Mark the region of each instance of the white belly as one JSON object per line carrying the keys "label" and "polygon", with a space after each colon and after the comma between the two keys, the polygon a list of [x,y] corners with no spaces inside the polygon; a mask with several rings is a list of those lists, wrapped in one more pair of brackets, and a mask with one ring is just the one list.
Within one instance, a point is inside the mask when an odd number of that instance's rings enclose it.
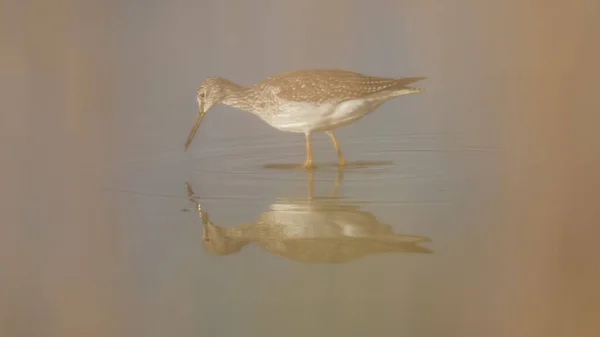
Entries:
{"label": "white belly", "polygon": [[339,104],[326,103],[319,105],[303,102],[286,102],[280,104],[279,111],[269,116],[263,119],[272,126],[283,131],[301,133],[308,133],[332,130],[355,121],[361,118],[379,106],[382,102],[377,101],[361,99],[346,101]]}

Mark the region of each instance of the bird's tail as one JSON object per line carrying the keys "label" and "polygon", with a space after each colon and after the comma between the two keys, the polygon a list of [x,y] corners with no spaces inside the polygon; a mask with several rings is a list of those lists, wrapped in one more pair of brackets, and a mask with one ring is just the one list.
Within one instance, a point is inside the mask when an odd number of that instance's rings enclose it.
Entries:
{"label": "bird's tail", "polygon": [[404,86],[403,87],[396,89],[395,88],[392,92],[392,96],[396,97],[399,96],[407,95],[411,94],[420,93],[424,91],[425,90],[421,88]]}
{"label": "bird's tail", "polygon": [[407,86],[409,84],[426,79],[426,77],[411,77],[407,78],[399,78],[397,81],[397,85]]}
{"label": "bird's tail", "polygon": [[397,84],[393,86],[397,89],[399,95],[405,95],[410,94],[419,93],[424,91],[424,89],[415,87],[411,87],[407,85],[421,80],[423,80],[427,78],[425,77],[411,77],[409,78],[402,78],[398,79]]}

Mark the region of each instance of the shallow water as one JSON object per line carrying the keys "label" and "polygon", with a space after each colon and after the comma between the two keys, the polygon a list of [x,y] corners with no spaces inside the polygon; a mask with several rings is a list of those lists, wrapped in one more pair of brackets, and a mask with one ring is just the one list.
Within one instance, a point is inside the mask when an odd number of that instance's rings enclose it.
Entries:
{"label": "shallow water", "polygon": [[[595,337],[600,335],[600,264],[597,240],[600,230],[600,146],[598,104],[599,51],[597,1],[549,2],[546,8],[533,1],[426,3],[401,1],[375,5],[362,1],[228,2],[67,1],[2,3],[0,26],[5,45],[0,56],[5,66],[2,84],[0,202],[0,336],[247,336],[408,336]],[[206,116],[189,150],[182,150],[196,113],[195,91],[204,77],[218,75],[246,85],[277,72],[301,68],[342,68],[382,76],[426,76],[423,93],[393,99],[362,120],[336,132],[349,166],[339,169],[333,147],[325,134],[312,137],[316,169],[308,172],[300,167],[305,157],[303,136],[275,131],[253,115],[217,105]]]}
{"label": "shallow water", "polygon": [[[348,167],[341,169],[335,165],[335,153],[326,136],[315,137],[316,169],[308,171],[300,168],[303,158],[303,137],[277,143],[257,136],[220,142],[206,141],[201,133],[189,153],[178,152],[133,160],[113,168],[116,178],[105,185],[121,206],[128,240],[138,243],[125,253],[137,266],[145,265],[135,282],[155,281],[151,291],[136,295],[147,301],[145,317],[179,319],[160,303],[168,296],[199,297],[192,310],[196,313],[198,326],[211,326],[211,321],[225,320],[237,323],[213,328],[218,335],[254,334],[269,335],[273,329],[289,329],[290,324],[297,326],[291,334],[335,333],[348,335],[365,334],[372,325],[396,326],[399,314],[405,317],[434,315],[430,306],[451,308],[457,299],[443,295],[447,286],[464,290],[464,278],[476,276],[481,271],[469,270],[474,257],[468,252],[481,244],[471,236],[478,226],[491,226],[490,220],[479,224],[461,210],[469,198],[464,191],[465,180],[470,185],[495,179],[493,167],[494,149],[476,149],[469,147],[439,148],[445,135],[345,135],[341,130],[340,141],[347,150]],[[488,170],[484,175],[451,167],[466,159],[473,170]],[[477,197],[483,200],[494,191],[481,191]],[[193,198],[188,200],[187,182]],[[422,312],[414,313],[416,305]],[[210,127],[208,121],[201,129]]]}

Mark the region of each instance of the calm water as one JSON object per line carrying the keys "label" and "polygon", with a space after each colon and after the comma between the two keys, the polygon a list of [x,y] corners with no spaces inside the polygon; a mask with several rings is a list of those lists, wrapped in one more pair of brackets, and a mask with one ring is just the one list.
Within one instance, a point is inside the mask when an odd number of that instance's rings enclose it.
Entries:
{"label": "calm water", "polygon": [[[176,2],[109,1],[34,3],[8,1],[2,12],[4,74],[0,148],[2,152],[0,263],[0,337],[53,336],[409,336],[588,337],[600,335],[599,188],[598,83],[598,7],[594,0],[567,4],[511,1],[489,5],[464,0],[451,5],[404,1],[376,6],[357,1],[243,2]],[[304,137],[274,130],[254,116],[220,105],[209,112],[187,153],[182,149],[196,114],[195,90],[205,76],[219,75],[246,85],[283,70],[339,67],[380,76],[427,76],[424,93],[394,99],[366,118],[337,132],[349,167],[338,169],[334,149],[325,134],[312,137],[317,170],[308,172],[298,167],[304,159]]]}

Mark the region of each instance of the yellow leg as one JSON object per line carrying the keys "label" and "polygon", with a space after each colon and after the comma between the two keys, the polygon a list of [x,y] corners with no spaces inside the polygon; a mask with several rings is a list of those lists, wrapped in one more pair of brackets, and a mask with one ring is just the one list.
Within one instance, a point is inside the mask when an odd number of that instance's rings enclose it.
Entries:
{"label": "yellow leg", "polygon": [[308,168],[312,167],[312,154],[311,139],[311,135],[307,133],[306,135],[305,133],[306,143],[306,160],[303,166],[304,168]]}
{"label": "yellow leg", "polygon": [[328,131],[327,133],[330,138],[331,138],[332,142],[337,154],[338,158],[339,166],[344,166],[346,165],[345,160],[343,156],[343,154],[340,148],[334,133],[333,131]]}

